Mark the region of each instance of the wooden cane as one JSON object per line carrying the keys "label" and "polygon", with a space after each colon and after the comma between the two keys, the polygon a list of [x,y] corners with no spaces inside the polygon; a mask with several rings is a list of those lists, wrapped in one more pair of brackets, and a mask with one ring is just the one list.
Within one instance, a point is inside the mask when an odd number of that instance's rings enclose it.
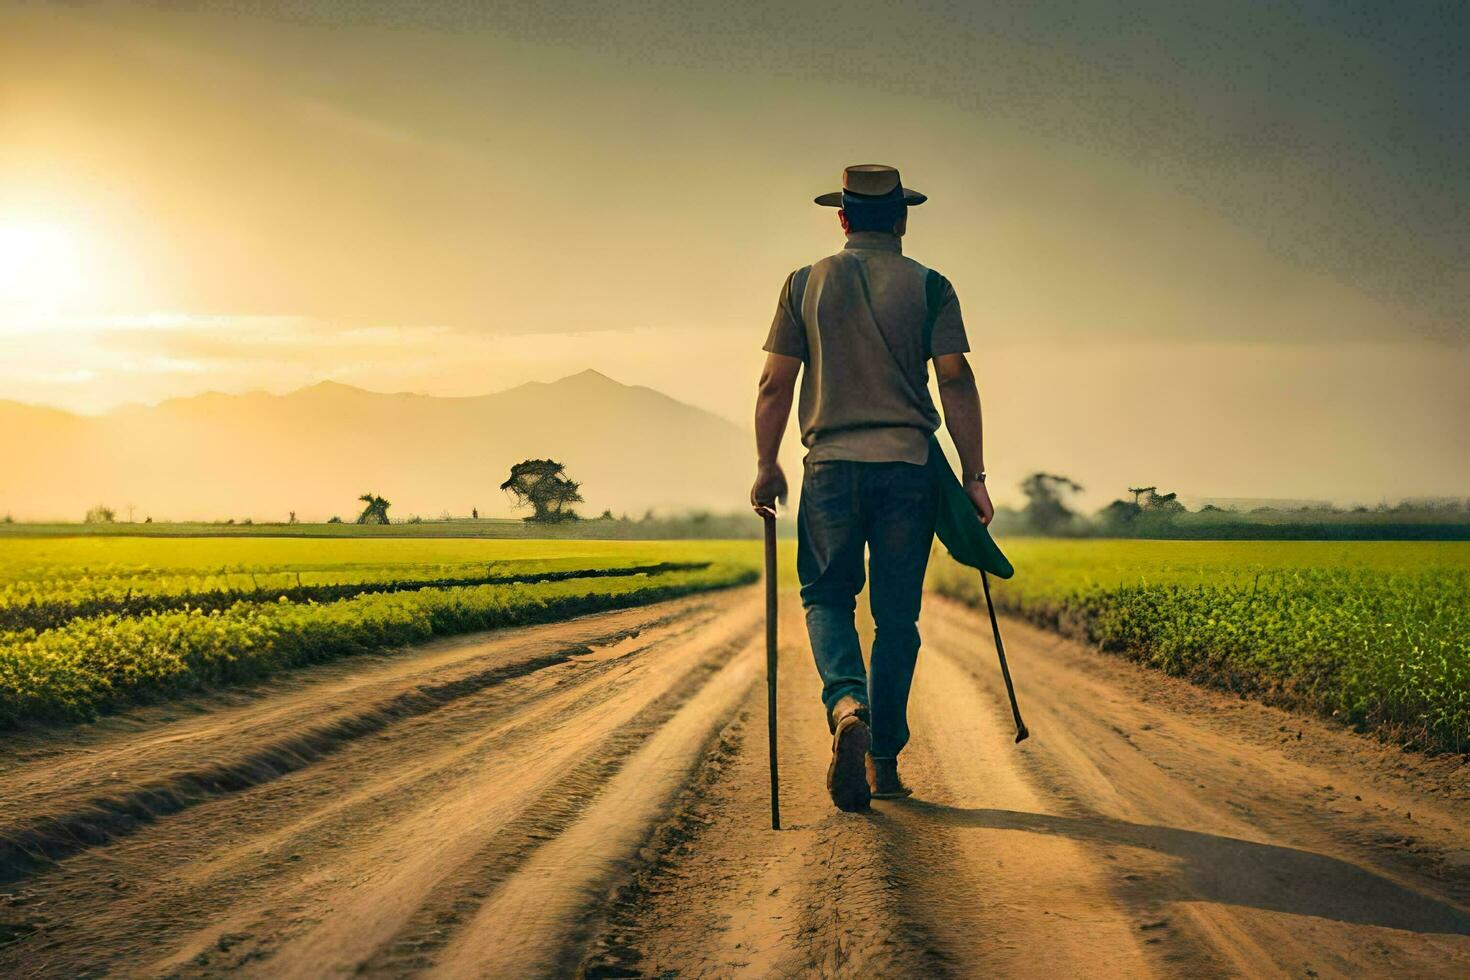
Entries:
{"label": "wooden cane", "polygon": [[768,742],[771,810],[771,825],[773,830],[780,830],[777,737],[777,673],[778,669],[776,547],[775,513],[773,509],[763,507],[758,510],[764,521],[766,604],[766,654]]}
{"label": "wooden cane", "polygon": [[1019,709],[1002,642],[997,619],[990,594],[987,575],[982,568],[981,572],[982,584],[992,627],[1001,670],[1012,710],[1016,727],[1015,743],[1019,743],[1028,737],[1029,732],[1023,721]]}

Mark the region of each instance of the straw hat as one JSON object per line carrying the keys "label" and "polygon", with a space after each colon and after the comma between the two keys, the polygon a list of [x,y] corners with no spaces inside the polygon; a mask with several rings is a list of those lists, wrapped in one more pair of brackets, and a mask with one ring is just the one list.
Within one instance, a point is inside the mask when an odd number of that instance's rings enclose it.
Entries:
{"label": "straw hat", "polygon": [[880,200],[900,197],[906,205],[918,205],[927,200],[927,196],[915,190],[902,186],[899,171],[894,167],[876,164],[847,166],[843,171],[842,190],[819,195],[814,200],[819,206],[842,207],[844,194],[861,199]]}

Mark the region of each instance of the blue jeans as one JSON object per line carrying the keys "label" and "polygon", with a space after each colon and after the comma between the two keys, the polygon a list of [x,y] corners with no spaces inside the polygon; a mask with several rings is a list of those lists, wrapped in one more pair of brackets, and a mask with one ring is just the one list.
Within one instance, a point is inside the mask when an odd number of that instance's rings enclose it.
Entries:
{"label": "blue jeans", "polygon": [[[906,708],[920,643],[917,626],[923,582],[933,538],[936,508],[926,468],[912,463],[829,460],[806,464],[797,517],[798,548],[797,567],[810,642],[823,686],[822,698],[829,714],[838,700],[849,694],[868,707],[872,732],[871,754],[876,758],[896,758],[909,739]],[[869,600],[875,628],[870,671],[865,668],[854,621],[855,599],[864,586],[864,547],[868,550],[871,581]]]}

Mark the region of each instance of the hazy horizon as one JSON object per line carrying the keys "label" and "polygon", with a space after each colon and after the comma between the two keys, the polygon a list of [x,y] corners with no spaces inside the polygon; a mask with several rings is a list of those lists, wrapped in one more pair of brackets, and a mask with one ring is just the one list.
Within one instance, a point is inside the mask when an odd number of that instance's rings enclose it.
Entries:
{"label": "hazy horizon", "polygon": [[891,162],[932,199],[912,213],[904,250],[954,281],[965,313],[987,419],[987,463],[1004,498],[1029,471],[1063,472],[1086,485],[1089,506],[1143,480],[1196,496],[1313,498],[1349,503],[1470,493],[1470,172],[1470,134],[1458,119],[1470,86],[1457,61],[1469,14],[1447,9],[1373,13],[1322,2],[1225,4],[1188,11],[1156,1],[1106,13],[1058,4],[853,6],[841,23],[799,4],[652,7],[344,3],[55,6],[0,1],[0,399],[91,413],[211,391],[284,393],[328,379],[370,390],[474,396],[592,369],[705,409],[748,429],[763,340],[784,275],[843,244],[832,212],[810,204],[851,162]]}

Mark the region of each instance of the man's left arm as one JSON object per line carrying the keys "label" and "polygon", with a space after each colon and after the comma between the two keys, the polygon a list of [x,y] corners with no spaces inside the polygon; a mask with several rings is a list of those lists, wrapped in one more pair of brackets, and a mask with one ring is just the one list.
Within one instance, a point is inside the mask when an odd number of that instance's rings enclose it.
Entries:
{"label": "man's left arm", "polygon": [[757,476],[751,491],[751,504],[758,513],[764,508],[773,509],[778,499],[784,502],[788,491],[787,481],[778,461],[779,448],[790,416],[796,382],[802,363],[800,358],[769,352],[758,386],[755,420],[757,451]]}
{"label": "man's left arm", "polygon": [[979,393],[966,353],[970,349],[957,295],[948,280],[944,280],[941,301],[935,321],[932,342],[933,361],[946,425],[960,456],[964,487],[982,523],[989,525],[995,512],[984,479],[983,426]]}

